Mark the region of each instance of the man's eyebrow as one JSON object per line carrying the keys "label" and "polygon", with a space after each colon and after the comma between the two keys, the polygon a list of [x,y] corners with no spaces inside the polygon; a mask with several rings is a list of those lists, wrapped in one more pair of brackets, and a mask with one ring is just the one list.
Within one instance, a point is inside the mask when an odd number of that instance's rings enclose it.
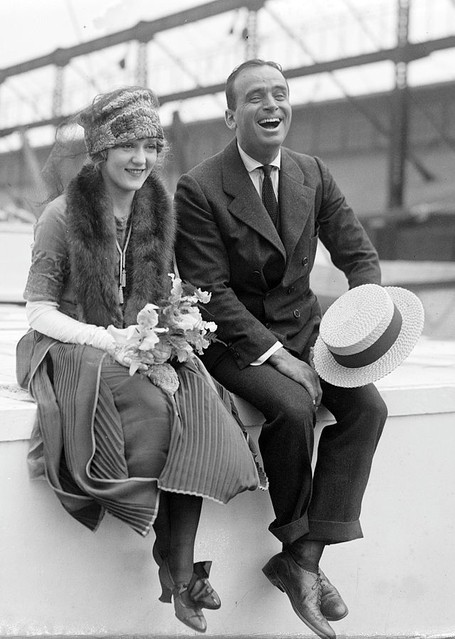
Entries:
{"label": "man's eyebrow", "polygon": [[[248,97],[256,93],[264,93],[267,91],[266,90],[262,84],[260,85],[251,87],[246,93],[246,97]],[[283,90],[288,91],[288,87],[286,83],[284,82],[282,83],[276,84],[272,87],[272,91],[279,90]]]}
{"label": "man's eyebrow", "polygon": [[286,91],[288,90],[288,86],[286,82],[284,80],[282,83],[278,83],[275,85],[274,85],[273,89],[285,89]]}
{"label": "man's eyebrow", "polygon": [[246,97],[248,97],[253,94],[258,93],[264,93],[265,91],[264,87],[261,83],[261,85],[254,86],[248,89],[246,93]]}

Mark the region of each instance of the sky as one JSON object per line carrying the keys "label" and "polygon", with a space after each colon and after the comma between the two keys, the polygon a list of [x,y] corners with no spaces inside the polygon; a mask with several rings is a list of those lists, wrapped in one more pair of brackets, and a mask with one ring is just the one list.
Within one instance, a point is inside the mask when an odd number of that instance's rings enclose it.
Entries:
{"label": "sky", "polygon": [[140,20],[148,20],[199,4],[193,0],[169,0],[165,2],[153,0],[20,0],[11,1],[4,0],[0,2],[1,68],[35,57],[46,54],[59,47],[68,47],[86,40],[90,40],[128,27]]}
{"label": "sky", "polygon": [[[395,46],[397,0],[268,0],[258,16],[259,56],[277,60],[285,68]],[[150,20],[204,3],[197,0],[0,0],[0,69],[47,54],[60,47],[65,48],[133,26],[142,20]],[[149,84],[158,94],[223,81],[233,67],[245,58],[246,47],[241,35],[247,21],[247,12],[243,9],[157,35],[149,47]],[[68,114],[84,106],[98,93],[121,85],[134,83],[137,66],[137,43],[132,42],[108,49],[102,53],[76,58],[65,71],[63,112]],[[55,80],[55,68],[48,68],[9,78],[0,87],[0,128],[49,117]],[[392,88],[394,80],[393,64],[384,63],[373,67],[359,67],[323,76],[314,76],[291,82],[291,94],[295,103],[334,98]],[[455,34],[455,0],[410,0],[412,4],[411,37],[414,42]],[[455,48],[409,65],[410,84],[455,80]],[[222,95],[188,102],[179,105],[182,120],[221,116],[225,110]],[[163,105],[162,122],[169,121],[175,105]],[[15,144],[10,136],[0,140],[0,151]]]}
{"label": "sky", "polygon": [[[0,0],[0,34],[1,50],[0,67],[8,66],[49,52],[58,47],[65,47],[129,27],[140,20],[149,20],[200,4],[205,4],[203,0]],[[277,0],[267,3],[284,17],[292,9],[292,22],[301,19],[300,12],[310,20],[342,13],[363,14],[363,21],[368,20],[368,13],[374,12],[375,6],[396,8],[396,0],[321,0],[317,3],[313,0]],[[409,0],[425,24],[421,35],[447,31],[454,28],[455,12],[455,0]],[[433,12],[432,6],[441,9]]]}

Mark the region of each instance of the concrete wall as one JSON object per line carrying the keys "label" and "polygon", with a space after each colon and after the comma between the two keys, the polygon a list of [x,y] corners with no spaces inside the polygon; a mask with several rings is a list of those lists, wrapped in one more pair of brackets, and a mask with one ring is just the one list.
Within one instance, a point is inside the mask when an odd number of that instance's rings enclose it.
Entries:
{"label": "concrete wall", "polygon": [[[322,568],[339,588],[351,611],[346,619],[333,624],[340,636],[429,637],[454,635],[455,631],[453,596],[455,589],[455,516],[453,446],[455,439],[455,384],[433,384],[429,378],[405,387],[394,373],[381,387],[391,413],[376,457],[363,509],[364,539],[326,549]],[[26,465],[27,439],[35,410],[33,403],[12,399],[1,401],[0,454],[0,498],[2,506],[0,529],[0,636],[12,636],[74,634],[118,636],[123,635],[176,636],[194,634],[175,619],[171,606],[158,602],[159,591],[156,567],[149,553],[154,536],[144,539],[108,515],[96,533],[91,533],[67,515],[45,482],[29,482]],[[233,635],[312,636],[292,611],[286,596],[270,585],[260,570],[269,557],[280,550],[278,543],[266,530],[273,516],[267,492],[242,493],[225,507],[206,500],[197,542],[197,559],[213,559],[211,581],[223,600],[220,611],[207,611],[208,634],[216,636]],[[246,422],[256,422],[257,415],[240,405]],[[322,412],[318,432],[330,416]],[[256,438],[259,428],[252,425],[249,432]]]}

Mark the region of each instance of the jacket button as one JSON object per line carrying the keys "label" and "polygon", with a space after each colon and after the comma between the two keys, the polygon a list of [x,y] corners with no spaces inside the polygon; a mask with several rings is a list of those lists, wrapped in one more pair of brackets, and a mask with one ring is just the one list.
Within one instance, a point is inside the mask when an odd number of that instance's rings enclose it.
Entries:
{"label": "jacket button", "polygon": [[293,314],[295,318],[299,318],[300,316],[300,311],[297,309],[293,311]]}
{"label": "jacket button", "polygon": [[302,260],[302,265],[307,266],[309,262],[309,259],[306,255]]}
{"label": "jacket button", "polygon": [[287,289],[287,294],[291,294],[295,291],[295,287],[293,286],[292,286]]}

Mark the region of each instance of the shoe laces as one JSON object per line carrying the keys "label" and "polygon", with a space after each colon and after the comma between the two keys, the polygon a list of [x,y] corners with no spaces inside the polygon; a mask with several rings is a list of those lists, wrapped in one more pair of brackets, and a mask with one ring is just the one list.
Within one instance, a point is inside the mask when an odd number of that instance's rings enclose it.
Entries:
{"label": "shoe laces", "polygon": [[311,589],[316,592],[317,598],[317,602],[319,607],[321,606],[322,596],[322,580],[319,573],[318,573],[314,584]]}
{"label": "shoe laces", "polygon": [[322,588],[326,588],[330,585],[327,579],[323,573],[320,572],[318,573],[321,585]]}

